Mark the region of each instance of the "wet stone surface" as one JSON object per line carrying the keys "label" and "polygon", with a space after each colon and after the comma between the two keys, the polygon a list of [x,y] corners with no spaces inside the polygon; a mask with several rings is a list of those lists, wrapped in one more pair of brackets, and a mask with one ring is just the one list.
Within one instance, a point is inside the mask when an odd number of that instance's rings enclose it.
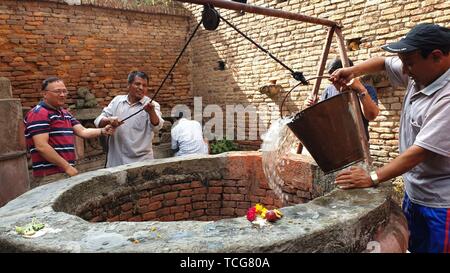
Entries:
{"label": "wet stone surface", "polygon": [[[208,220],[208,214],[198,220],[192,220],[197,215],[190,210],[187,220],[172,221],[168,220],[94,222],[90,222],[76,215],[78,209],[94,199],[102,200],[114,192],[130,192],[147,187],[159,179],[158,189],[166,186],[162,181],[169,181],[166,176],[176,173],[184,178],[194,176],[194,182],[188,179],[198,190],[206,186],[196,181],[200,176],[211,183],[229,179],[236,179],[250,183],[248,187],[249,192],[258,184],[262,190],[267,182],[262,174],[261,155],[257,152],[235,152],[212,156],[194,156],[183,159],[176,158],[156,160],[150,163],[138,163],[90,172],[42,186],[29,191],[0,208],[0,251],[11,252],[224,252],[359,252],[365,249],[366,245],[378,227],[386,222],[390,211],[390,182],[377,188],[346,190],[334,189],[309,202],[300,204],[291,204],[282,208],[284,216],[281,220],[261,228],[255,228],[242,213],[246,208],[232,207],[234,213],[242,215],[235,217],[228,213],[231,208],[219,208],[220,215],[214,215],[221,220]],[[25,238],[15,233],[15,227],[29,223],[33,217],[46,224],[46,234],[35,238]],[[252,198],[248,202],[253,205],[267,197],[257,195],[258,191],[254,191],[253,195],[246,193],[245,198]],[[311,173],[317,173],[317,166],[308,162],[301,168],[311,168]],[[323,176],[309,177],[313,184],[322,182]],[[177,179],[171,181],[169,189],[176,189]],[[277,202],[275,198],[271,207],[277,207]],[[178,189],[187,194],[190,189]],[[192,204],[186,203],[183,207],[188,208]],[[265,194],[269,196],[270,190],[266,189]],[[223,197],[227,195],[223,192],[219,195]],[[219,200],[224,205],[227,200]],[[172,196],[170,190],[166,196]],[[233,167],[241,166],[240,170]]]}

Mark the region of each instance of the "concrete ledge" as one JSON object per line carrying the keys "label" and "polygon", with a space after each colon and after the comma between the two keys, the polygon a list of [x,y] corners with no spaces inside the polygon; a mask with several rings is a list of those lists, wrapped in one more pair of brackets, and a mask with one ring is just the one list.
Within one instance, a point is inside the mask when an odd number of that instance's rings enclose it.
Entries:
{"label": "concrete ledge", "polygon": [[[142,178],[149,182],[166,175],[180,174],[178,175],[196,174],[202,177],[229,178],[236,175],[237,169],[228,167],[231,161],[235,167],[236,159],[242,160],[246,157],[251,159],[242,162],[242,170],[246,165],[255,169],[257,165],[251,163],[261,157],[259,152],[238,152],[209,156],[194,156],[182,158],[159,159],[148,163],[137,163],[85,173],[33,189],[0,208],[0,251],[9,252],[362,252],[374,234],[388,219],[390,211],[390,182],[377,188],[359,189],[345,191],[336,189],[307,203],[281,208],[285,216],[273,225],[259,229],[253,228],[245,216],[215,221],[181,221],[163,222],[157,221],[135,222],[108,222],[90,223],[72,214],[77,205],[96,198],[102,198],[112,191],[122,188],[138,188],[144,183]],[[40,237],[28,239],[16,234],[13,227],[30,222],[33,216],[44,223],[53,230]],[[251,179],[252,173],[248,173],[247,178]],[[321,182],[313,179],[313,183]]]}

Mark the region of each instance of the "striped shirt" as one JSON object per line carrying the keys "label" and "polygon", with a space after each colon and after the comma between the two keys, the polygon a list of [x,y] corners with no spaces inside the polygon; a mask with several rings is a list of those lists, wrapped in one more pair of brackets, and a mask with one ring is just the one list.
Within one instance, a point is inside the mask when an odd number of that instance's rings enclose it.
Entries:
{"label": "striped shirt", "polygon": [[40,177],[58,173],[64,173],[64,170],[54,164],[49,162],[36,150],[33,139],[33,136],[45,133],[49,134],[48,144],[53,147],[58,154],[72,165],[74,165],[76,157],[75,152],[73,126],[80,123],[66,110],[62,109],[53,109],[42,101],[27,113],[24,119],[26,143],[28,151],[31,155],[32,163],[33,176]]}

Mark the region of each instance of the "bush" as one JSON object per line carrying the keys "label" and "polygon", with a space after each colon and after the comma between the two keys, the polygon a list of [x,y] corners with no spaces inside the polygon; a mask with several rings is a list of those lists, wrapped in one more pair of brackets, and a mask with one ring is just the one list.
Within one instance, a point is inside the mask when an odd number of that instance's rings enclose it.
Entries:
{"label": "bush", "polygon": [[211,154],[218,154],[231,151],[237,151],[238,149],[238,147],[231,141],[224,138],[225,139],[219,140],[215,140],[211,145]]}

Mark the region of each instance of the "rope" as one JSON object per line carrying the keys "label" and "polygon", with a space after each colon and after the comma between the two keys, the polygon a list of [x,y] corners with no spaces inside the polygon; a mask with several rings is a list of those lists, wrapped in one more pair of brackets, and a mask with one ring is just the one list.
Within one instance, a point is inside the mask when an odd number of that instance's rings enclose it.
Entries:
{"label": "rope", "polygon": [[[163,80],[155,93],[152,97],[150,101],[150,104],[162,88],[164,84],[175,67],[184,52],[189,44],[196,33],[199,27],[202,23],[203,22],[203,18],[202,18],[196,27],[186,43],[177,57],[174,63],[167,74]],[[104,167],[106,168],[107,163],[108,159],[109,145],[110,136],[108,134],[106,142],[106,156],[105,163]],[[144,106],[143,108],[125,118],[121,121],[119,122],[123,122],[136,115],[144,110]]]}
{"label": "rope", "polygon": [[265,53],[271,58],[277,62],[281,65],[286,69],[291,72],[291,74],[294,78],[295,79],[305,85],[309,85],[307,81],[304,77],[302,72],[295,71],[289,67],[280,60],[274,56],[266,49],[261,46],[245,34],[232,24],[229,22],[219,14],[219,16],[222,20],[236,31],[246,39],[248,40],[259,49]]}
{"label": "rope", "polygon": [[[155,93],[152,97],[150,101],[150,103],[152,102],[161,89],[173,70],[184,52],[187,47],[196,33],[200,25],[202,24],[203,20],[202,18],[198,24],[191,35],[181,51],[175,61],[171,68],[163,80]],[[138,111],[130,115],[122,120],[121,122],[123,122],[139,113],[145,109],[143,108]]]}
{"label": "rope", "polygon": [[[282,113],[283,106],[289,94],[297,87],[302,83],[299,83],[293,87],[290,91],[288,91],[285,97],[282,102],[281,106],[280,107],[280,116],[283,117],[283,111]],[[308,81],[320,78],[329,78],[329,76],[315,76],[317,77],[312,77],[306,80],[307,81]]]}

